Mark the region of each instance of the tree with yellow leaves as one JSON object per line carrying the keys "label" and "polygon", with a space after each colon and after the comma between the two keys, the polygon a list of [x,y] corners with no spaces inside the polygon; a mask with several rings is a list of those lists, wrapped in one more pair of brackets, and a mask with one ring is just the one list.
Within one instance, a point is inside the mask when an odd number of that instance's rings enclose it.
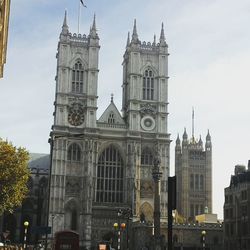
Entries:
{"label": "tree with yellow leaves", "polygon": [[0,215],[7,211],[12,211],[12,209],[20,205],[27,194],[28,190],[27,184],[30,174],[28,167],[29,153],[25,149],[21,147],[17,148],[7,141],[5,141],[0,138]]}

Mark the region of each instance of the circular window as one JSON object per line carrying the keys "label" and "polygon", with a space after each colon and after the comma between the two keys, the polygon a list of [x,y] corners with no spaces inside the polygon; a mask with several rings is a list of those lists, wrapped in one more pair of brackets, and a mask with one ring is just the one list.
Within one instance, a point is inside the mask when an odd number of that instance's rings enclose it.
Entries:
{"label": "circular window", "polygon": [[141,125],[142,129],[147,131],[152,130],[155,128],[155,120],[150,116],[146,116],[142,118],[141,121]]}

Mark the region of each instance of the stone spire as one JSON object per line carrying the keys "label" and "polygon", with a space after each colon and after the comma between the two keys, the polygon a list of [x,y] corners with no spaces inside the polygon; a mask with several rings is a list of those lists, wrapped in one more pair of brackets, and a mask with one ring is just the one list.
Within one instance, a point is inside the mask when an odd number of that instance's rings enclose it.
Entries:
{"label": "stone spire", "polygon": [[176,151],[177,152],[181,152],[181,142],[179,136],[179,132],[176,140],[175,152]]}
{"label": "stone spire", "polygon": [[137,31],[136,23],[136,19],[134,19],[134,24],[133,29],[132,38],[131,42],[134,43],[138,43],[139,41]]}
{"label": "stone spire", "polygon": [[130,32],[128,32],[127,42],[126,46],[127,48],[130,44]]}
{"label": "stone spire", "polygon": [[188,136],[186,130],[186,128],[184,128],[183,138],[182,142],[182,146],[186,146],[188,143]]}
{"label": "stone spire", "polygon": [[155,47],[156,43],[156,35],[154,34],[153,44]]}
{"label": "stone spire", "polygon": [[96,31],[96,15],[94,13],[93,26],[92,24],[92,29]]}
{"label": "stone spire", "polygon": [[199,140],[198,144],[201,146],[203,145],[203,142],[201,138],[201,134]]}
{"label": "stone spire", "polygon": [[184,128],[183,139],[183,140],[187,140],[188,138],[187,131],[186,133],[186,128]]}
{"label": "stone spire", "polygon": [[160,40],[158,41],[160,41],[160,45],[166,45],[166,40],[164,32],[164,25],[162,21],[162,24],[160,36]]}
{"label": "stone spire", "polygon": [[68,34],[69,30],[68,31],[67,18],[67,10],[65,10],[64,21],[63,20],[62,32],[60,33],[64,34]]}
{"label": "stone spire", "polygon": [[210,148],[210,150],[212,145],[211,142],[211,137],[209,131],[209,129],[206,137],[206,144],[205,145],[206,149]]}
{"label": "stone spire", "polygon": [[97,38],[98,39],[99,38],[97,33],[96,24],[96,16],[94,13],[94,17],[92,27],[90,29],[90,37],[93,38]]}
{"label": "stone spire", "polygon": [[206,141],[211,141],[211,138],[209,130],[208,131],[206,138]]}
{"label": "stone spire", "polygon": [[180,145],[180,143],[179,132],[176,140],[176,145]]}

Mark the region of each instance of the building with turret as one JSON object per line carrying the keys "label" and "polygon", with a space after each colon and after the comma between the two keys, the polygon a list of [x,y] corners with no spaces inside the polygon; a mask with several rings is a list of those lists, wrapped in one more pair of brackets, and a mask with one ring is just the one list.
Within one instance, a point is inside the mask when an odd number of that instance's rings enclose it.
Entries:
{"label": "building with turret", "polygon": [[250,249],[250,226],[249,222],[250,214],[250,159],[248,162],[248,168],[244,165],[236,165],[234,173],[231,177],[229,186],[224,189],[225,198],[224,207],[224,245],[225,249],[230,250],[238,249],[245,250]]}
{"label": "building with turret", "polygon": [[193,133],[191,138],[189,139],[185,128],[182,139],[182,143],[178,135],[176,142],[175,151],[175,172],[177,180],[177,212],[189,220],[195,220],[195,216],[206,213],[212,213],[212,150],[211,137],[208,130],[205,145],[203,145],[202,139],[196,140]]}
{"label": "building with turret", "polygon": [[113,224],[119,220],[117,212],[120,209],[131,210],[134,222],[142,217],[148,222],[153,222],[153,213],[154,189],[152,175],[152,168],[156,150],[161,163],[161,170],[162,174],[160,191],[161,195],[160,203],[161,221],[167,218],[167,180],[169,173],[169,155],[170,135],[168,131],[168,49],[162,24],[159,40],[154,37],[153,42],[140,42],[135,20],[131,39],[128,33],[127,43],[123,59],[122,106],[122,115],[118,110],[112,95],[109,105],[99,119],[97,118],[98,78],[99,67],[98,62],[100,46],[95,17],[88,35],[74,34],[69,32],[66,13],[58,43],[57,62],[56,89],[54,120],[51,133],[52,161],[50,191],[49,224],[52,228],[52,234],[58,231],[69,229],[80,233],[80,245],[88,249],[95,245],[113,231]]}

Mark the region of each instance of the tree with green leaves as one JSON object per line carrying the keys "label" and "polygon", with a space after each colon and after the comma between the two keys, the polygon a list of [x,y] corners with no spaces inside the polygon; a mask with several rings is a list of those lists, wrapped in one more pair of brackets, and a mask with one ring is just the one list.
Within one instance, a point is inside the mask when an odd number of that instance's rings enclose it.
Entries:
{"label": "tree with green leaves", "polygon": [[20,206],[23,200],[26,196],[28,192],[27,184],[30,174],[28,167],[29,153],[24,148],[20,147],[18,148],[14,146],[10,142],[0,139],[0,215],[7,211],[11,212],[15,207]]}

